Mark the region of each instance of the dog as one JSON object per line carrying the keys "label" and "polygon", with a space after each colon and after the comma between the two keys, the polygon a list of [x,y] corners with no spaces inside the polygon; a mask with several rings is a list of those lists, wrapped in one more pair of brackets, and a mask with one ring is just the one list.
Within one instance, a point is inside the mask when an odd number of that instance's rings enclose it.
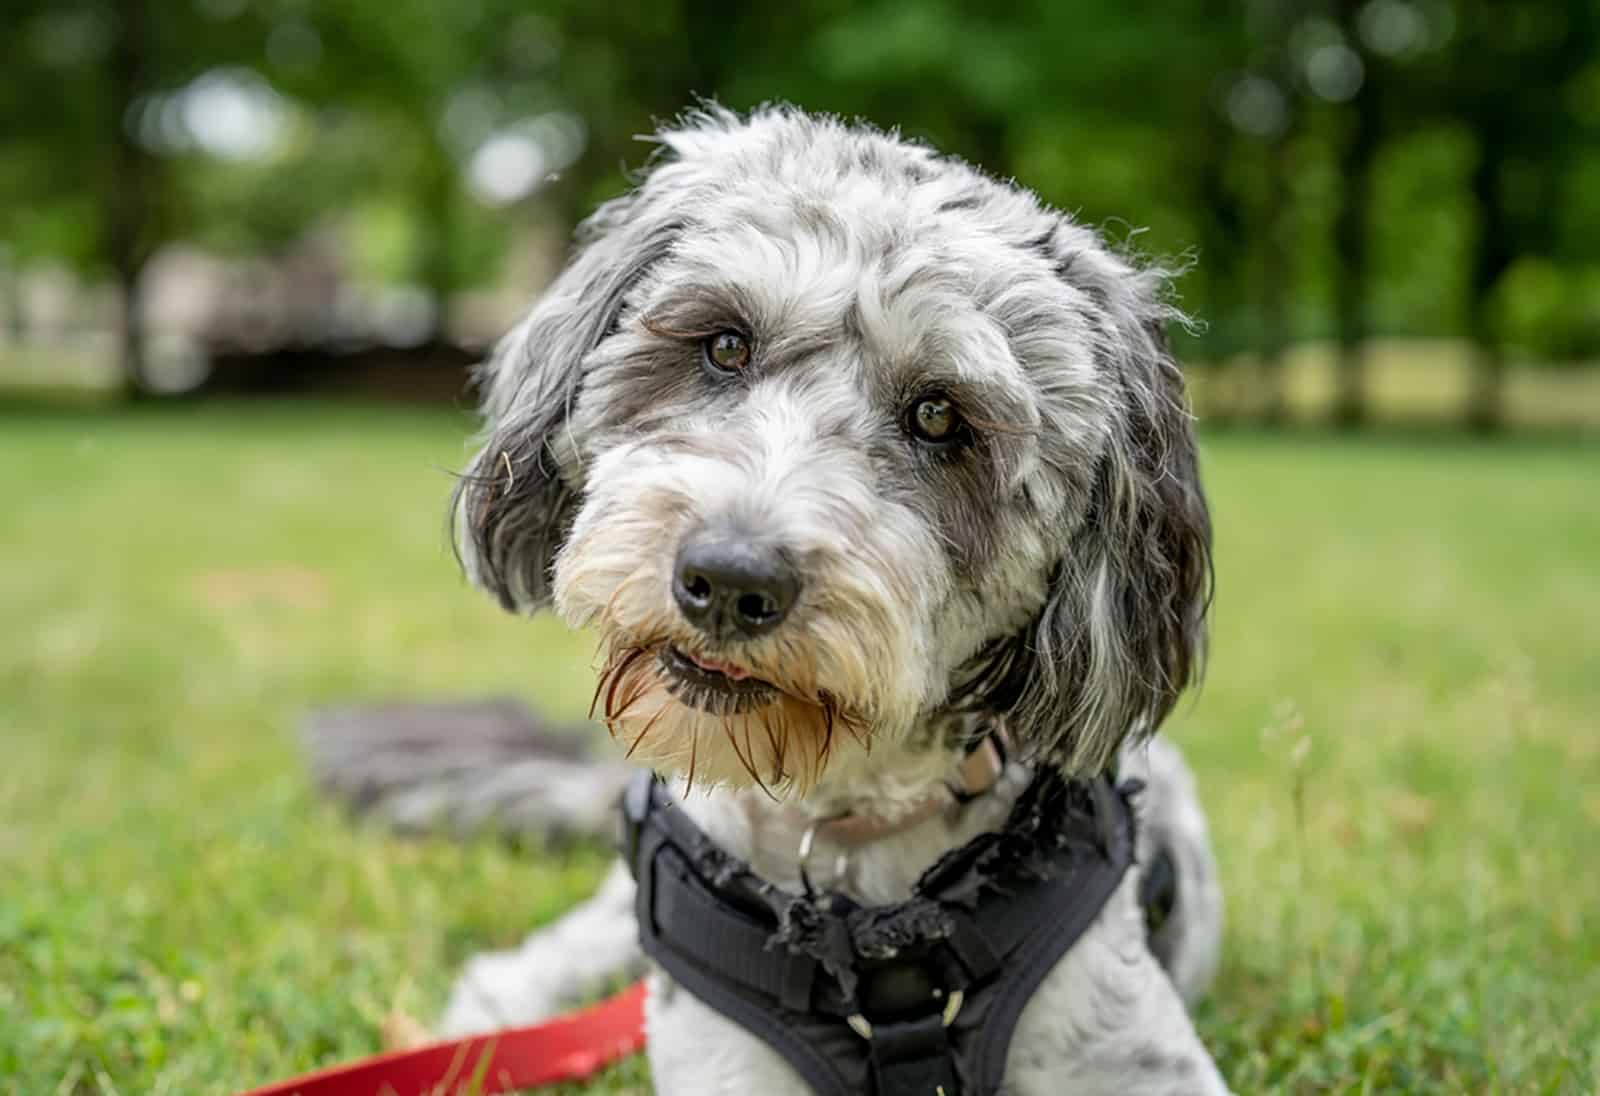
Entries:
{"label": "dog", "polygon": [[[642,791],[635,824],[655,808],[692,837],[685,887],[715,888],[736,876],[779,911],[854,910],[853,933],[876,908],[919,909],[948,944],[958,903],[915,901],[959,852],[1034,819],[1029,856],[1054,855],[1058,819],[1028,789],[1048,776],[1101,821],[1083,848],[1116,845],[1105,820],[1130,802],[1137,821],[1130,857],[1063,954],[1042,966],[986,1076],[960,1043],[960,1008],[985,990],[933,991],[943,1020],[850,1017],[815,1045],[871,1055],[862,1089],[1027,1094],[1226,1092],[1186,1013],[1216,970],[1222,905],[1203,815],[1182,757],[1156,732],[1200,669],[1211,589],[1211,529],[1181,372],[1168,347],[1171,271],[1129,257],[1028,191],[897,135],[779,105],[740,115],[708,105],[663,128],[643,178],[584,222],[572,260],[481,369],[486,433],[453,498],[456,550],[467,576],[513,612],[554,608],[600,641],[596,710],[628,758],[672,782]],[[709,991],[718,940],[683,943],[704,959],[667,964],[639,916],[642,889],[620,863],[591,899],[514,950],[475,957],[458,980],[440,1026],[455,1034],[532,1021],[580,1003],[620,977],[648,970],[648,1052],[655,1088],[665,1094],[813,1092],[831,1067],[783,1042],[808,1017],[804,1004],[759,1029]],[[884,1032],[913,1029],[945,1046],[895,1074]],[[813,951],[848,1001],[856,981],[836,952]],[[805,951],[792,917],[766,943],[767,952]],[[1052,868],[989,888],[1008,902]]]}

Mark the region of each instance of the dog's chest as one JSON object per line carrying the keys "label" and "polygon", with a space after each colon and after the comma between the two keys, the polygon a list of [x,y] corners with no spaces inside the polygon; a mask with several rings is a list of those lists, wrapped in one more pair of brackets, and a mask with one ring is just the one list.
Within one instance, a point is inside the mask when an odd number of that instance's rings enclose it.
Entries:
{"label": "dog's chest", "polygon": [[724,850],[747,862],[758,875],[781,888],[797,894],[804,891],[803,868],[813,885],[840,892],[863,905],[886,905],[907,900],[920,876],[942,856],[983,832],[1000,827],[1028,778],[1028,770],[1017,764],[1008,767],[989,794],[974,802],[933,816],[913,827],[863,844],[847,845],[817,836],[803,864],[801,853],[811,818],[753,791],[719,792],[685,797],[681,803],[694,822]]}

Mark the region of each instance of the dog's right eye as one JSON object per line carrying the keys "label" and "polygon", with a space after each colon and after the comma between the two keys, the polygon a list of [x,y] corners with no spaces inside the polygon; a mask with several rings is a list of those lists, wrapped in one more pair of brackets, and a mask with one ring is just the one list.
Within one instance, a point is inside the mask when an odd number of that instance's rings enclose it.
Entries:
{"label": "dog's right eye", "polygon": [[704,356],[707,366],[715,372],[723,374],[735,374],[743,370],[750,362],[751,352],[749,341],[742,335],[732,330],[724,330],[710,336],[703,342]]}

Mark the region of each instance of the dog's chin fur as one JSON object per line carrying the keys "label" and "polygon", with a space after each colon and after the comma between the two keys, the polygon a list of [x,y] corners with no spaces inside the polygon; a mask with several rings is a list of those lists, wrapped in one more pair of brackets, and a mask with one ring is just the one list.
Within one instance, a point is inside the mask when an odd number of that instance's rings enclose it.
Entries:
{"label": "dog's chin fur", "polygon": [[624,744],[627,759],[682,778],[685,790],[755,786],[776,797],[807,794],[831,763],[850,769],[871,746],[864,724],[825,693],[803,690],[791,672],[749,678],[744,689],[706,687],[675,674],[670,664],[676,649],[664,642],[619,644],[610,650],[596,690],[594,708],[613,738]]}

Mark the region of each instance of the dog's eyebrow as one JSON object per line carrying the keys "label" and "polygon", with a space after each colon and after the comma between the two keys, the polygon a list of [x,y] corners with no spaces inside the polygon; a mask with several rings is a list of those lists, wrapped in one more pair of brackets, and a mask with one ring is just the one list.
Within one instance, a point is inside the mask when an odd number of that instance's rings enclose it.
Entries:
{"label": "dog's eyebrow", "polygon": [[638,322],[647,332],[662,337],[690,341],[704,338],[731,328],[754,336],[753,302],[742,300],[738,286],[697,285],[687,287],[677,287],[671,294],[651,303],[638,314]]}
{"label": "dog's eyebrow", "polygon": [[640,325],[648,332],[660,337],[688,341],[704,339],[727,329],[728,324],[714,325],[699,325],[690,329],[671,327],[666,321],[659,319],[653,314],[644,314],[639,317]]}

